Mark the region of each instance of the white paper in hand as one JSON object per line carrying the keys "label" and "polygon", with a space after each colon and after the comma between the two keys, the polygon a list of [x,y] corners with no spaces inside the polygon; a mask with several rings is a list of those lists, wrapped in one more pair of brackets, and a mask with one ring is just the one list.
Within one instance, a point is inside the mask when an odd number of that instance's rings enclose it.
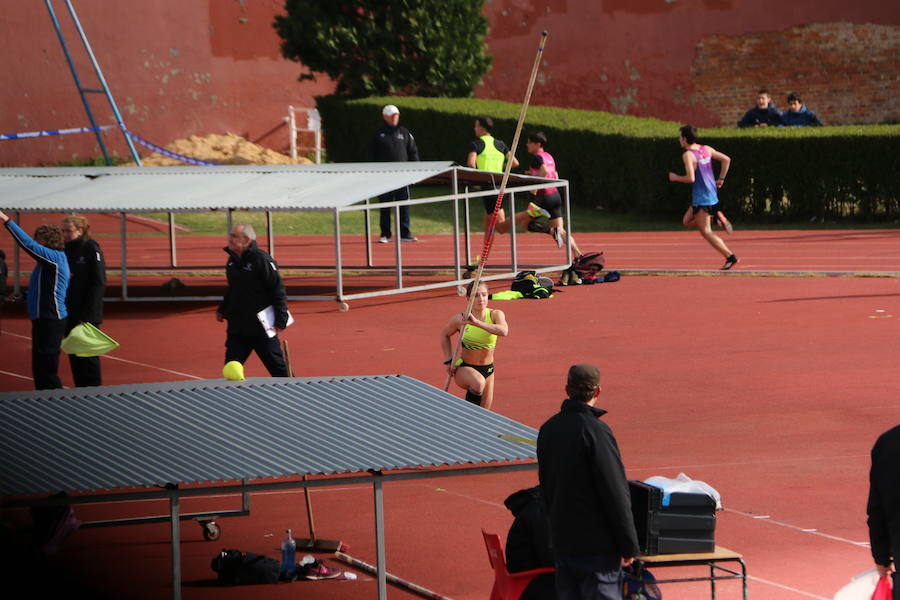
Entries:
{"label": "white paper in hand", "polygon": [[[275,321],[275,315],[274,306],[271,305],[257,313],[257,316],[266,333],[270,338],[276,335],[277,331],[274,325]],[[291,325],[294,321],[292,316],[288,310],[288,315],[286,327]]]}

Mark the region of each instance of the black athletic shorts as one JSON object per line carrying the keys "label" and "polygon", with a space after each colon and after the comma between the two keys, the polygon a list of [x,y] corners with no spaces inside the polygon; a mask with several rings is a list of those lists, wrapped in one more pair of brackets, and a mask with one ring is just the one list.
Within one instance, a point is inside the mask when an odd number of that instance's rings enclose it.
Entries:
{"label": "black athletic shorts", "polygon": [[476,185],[470,187],[470,191],[483,191],[492,189],[498,191],[497,194],[492,195],[482,196],[483,206],[486,214],[490,215],[493,213],[499,191],[499,187],[497,187],[497,181],[494,186],[485,185]]}
{"label": "black athletic shorts", "polygon": [[493,363],[486,365],[475,365],[464,362],[460,362],[456,367],[469,367],[475,370],[481,374],[486,379],[494,374],[494,367]]}
{"label": "black athletic shorts", "polygon": [[550,218],[553,219],[562,217],[562,200],[560,194],[557,192],[549,194],[535,196],[532,201],[537,205],[546,210],[550,213]]}
{"label": "black athletic shorts", "polygon": [[[482,198],[484,207],[486,214],[490,215],[493,213],[497,198],[496,194],[491,196],[485,196]],[[501,210],[503,207],[501,205]]]}
{"label": "black athletic shorts", "polygon": [[715,217],[718,209],[718,203],[713,205],[692,205],[692,214],[695,215],[702,210]]}

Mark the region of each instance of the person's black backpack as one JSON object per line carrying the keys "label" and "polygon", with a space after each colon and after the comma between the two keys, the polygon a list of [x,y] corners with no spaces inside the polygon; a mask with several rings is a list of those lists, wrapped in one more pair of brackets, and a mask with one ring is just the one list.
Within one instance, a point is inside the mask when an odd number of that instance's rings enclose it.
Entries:
{"label": "person's black backpack", "polygon": [[234,549],[227,549],[220,552],[211,562],[211,567],[217,574],[217,579],[220,584],[227,585],[272,584],[279,582],[280,568],[280,562],[269,557],[248,552],[244,553]]}
{"label": "person's black backpack", "polygon": [[561,274],[560,285],[575,285],[583,282],[581,280],[596,280],[606,264],[602,250],[599,252],[591,252],[583,254],[575,259],[570,267]]}
{"label": "person's black backpack", "polygon": [[536,271],[522,271],[517,273],[511,285],[511,290],[522,293],[524,298],[537,299],[547,298],[551,295],[553,286],[552,281],[548,278],[542,277],[538,277]]}

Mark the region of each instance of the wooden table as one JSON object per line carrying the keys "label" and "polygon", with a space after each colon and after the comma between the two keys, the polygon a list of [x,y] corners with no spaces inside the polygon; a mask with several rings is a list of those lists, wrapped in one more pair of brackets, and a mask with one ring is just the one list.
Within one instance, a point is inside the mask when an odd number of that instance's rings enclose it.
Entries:
{"label": "wooden table", "polygon": [[[635,570],[638,577],[645,568],[655,568],[705,565],[710,568],[710,575],[706,577],[690,577],[667,579],[656,579],[657,584],[698,581],[710,581],[711,599],[716,600],[716,582],[720,580],[741,579],[742,583],[743,600],[747,600],[748,596],[746,566],[741,555],[733,551],[716,545],[714,551],[706,553],[666,554],[650,555],[637,555],[635,563]],[[725,567],[719,563],[737,562],[740,566],[740,572],[732,568]]]}

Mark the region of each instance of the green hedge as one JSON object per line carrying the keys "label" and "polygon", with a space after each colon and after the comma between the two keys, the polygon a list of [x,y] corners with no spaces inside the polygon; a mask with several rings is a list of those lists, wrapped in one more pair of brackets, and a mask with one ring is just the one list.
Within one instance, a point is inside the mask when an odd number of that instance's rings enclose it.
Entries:
{"label": "green hedge", "polygon": [[[897,183],[900,179],[900,124],[810,128],[783,128],[743,130],[726,128],[700,130],[701,140],[732,157],[732,166],[720,197],[727,211],[746,220],[773,222],[818,218],[874,222],[900,218]],[[683,172],[678,136],[679,123],[598,112],[531,105],[517,153],[520,162],[526,163],[525,135],[541,129],[548,137],[547,150],[555,156],[560,176],[570,181],[573,204],[624,213],[680,216],[690,199],[689,186],[667,182],[667,171]],[[519,104],[483,99],[398,97],[351,100],[330,96],[316,98],[322,116],[329,159],[338,162],[366,161],[370,138],[382,124],[380,109],[387,102],[401,108],[401,123],[414,133],[422,160],[451,160],[464,165],[476,115],[489,115],[495,120],[495,136],[511,144],[520,108]]]}

